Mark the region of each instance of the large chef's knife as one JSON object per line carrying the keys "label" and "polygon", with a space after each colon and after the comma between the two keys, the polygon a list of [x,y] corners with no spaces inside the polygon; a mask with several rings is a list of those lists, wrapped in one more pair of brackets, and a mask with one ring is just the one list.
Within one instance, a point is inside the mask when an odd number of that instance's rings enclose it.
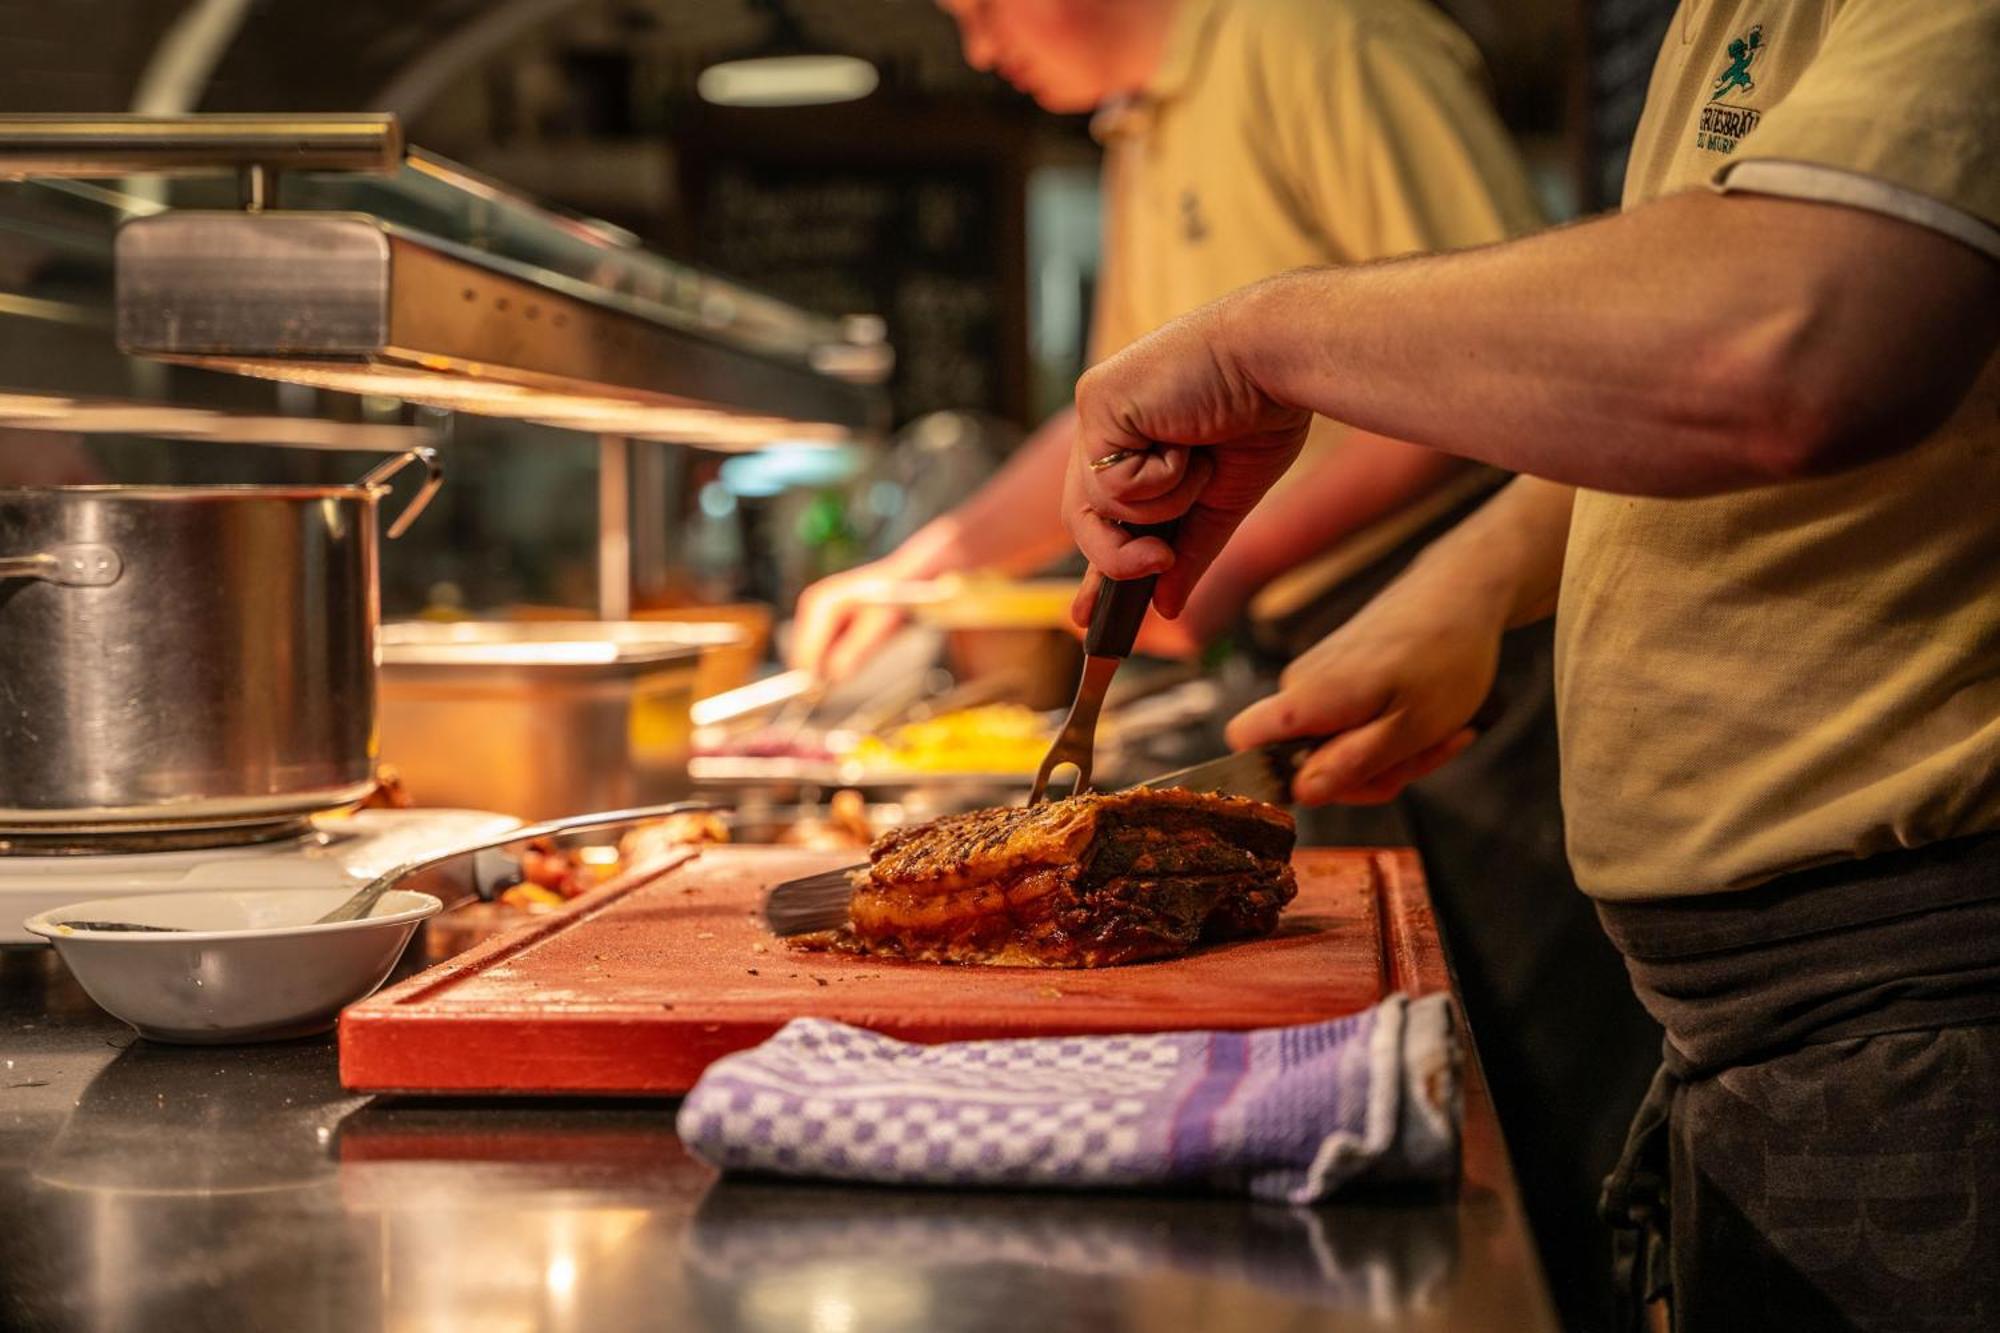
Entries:
{"label": "large chef's knife", "polygon": [[[1243,796],[1278,804],[1288,802],[1291,783],[1303,758],[1326,738],[1282,740],[1136,783],[1133,788],[1174,788]],[[782,937],[835,929],[847,922],[855,872],[867,869],[864,862],[780,883],[767,892],[764,904],[765,921],[774,934]]]}

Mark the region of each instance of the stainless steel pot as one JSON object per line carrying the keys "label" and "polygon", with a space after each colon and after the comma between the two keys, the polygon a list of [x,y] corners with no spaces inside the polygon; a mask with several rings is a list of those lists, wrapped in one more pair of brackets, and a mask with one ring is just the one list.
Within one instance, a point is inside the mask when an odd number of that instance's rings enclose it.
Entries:
{"label": "stainless steel pot", "polygon": [[382,632],[381,711],[382,753],[422,804],[493,810],[533,819],[668,800],[687,792],[693,689],[704,645],[735,634],[728,627],[619,622],[464,623],[447,624],[391,623]]}
{"label": "stainless steel pot", "polygon": [[434,452],[415,448],[348,486],[101,486],[0,489],[0,835],[224,828],[284,822],[361,799],[371,788],[376,748],[377,506],[391,475],[415,460],[428,470],[422,487],[388,532],[392,539],[406,529],[443,480]]}

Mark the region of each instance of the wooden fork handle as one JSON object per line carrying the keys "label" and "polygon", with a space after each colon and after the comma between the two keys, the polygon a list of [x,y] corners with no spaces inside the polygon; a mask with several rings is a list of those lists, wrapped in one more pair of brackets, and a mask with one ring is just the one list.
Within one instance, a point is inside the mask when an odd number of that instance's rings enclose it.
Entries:
{"label": "wooden fork handle", "polygon": [[[1123,658],[1130,655],[1151,600],[1157,580],[1157,574],[1130,580],[1104,580],[1084,640],[1085,653],[1089,656]],[[1179,521],[1124,525],[1134,536],[1155,536],[1171,544]]]}

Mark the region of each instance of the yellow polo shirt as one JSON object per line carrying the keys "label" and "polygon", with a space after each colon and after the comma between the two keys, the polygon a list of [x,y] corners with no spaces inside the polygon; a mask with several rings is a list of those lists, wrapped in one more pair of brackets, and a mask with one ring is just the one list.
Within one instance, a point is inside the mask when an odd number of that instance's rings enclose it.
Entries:
{"label": "yellow polo shirt", "polygon": [[1160,69],[1141,97],[1105,109],[1092,125],[1104,146],[1105,271],[1099,287],[1092,337],[1092,359],[1101,359],[1169,320],[1246,284],[1289,270],[1488,243],[1537,228],[1542,220],[1518,158],[1487,97],[1477,51],[1463,34],[1424,0],[1181,0]]}
{"label": "yellow polo shirt", "polygon": [[[1914,450],[1835,477],[1711,498],[1660,500],[1581,492],[1575,505],[1558,615],[1558,697],[1567,833],[1578,882],[1606,900],[1694,894],[1746,887],[1786,871],[2000,828],[2000,357],[1994,358],[1953,416]],[[1685,0],[1659,56],[1629,167],[1625,206],[1693,186],[1789,195],[1889,213],[2000,257],[2000,4],[1990,0]]]}

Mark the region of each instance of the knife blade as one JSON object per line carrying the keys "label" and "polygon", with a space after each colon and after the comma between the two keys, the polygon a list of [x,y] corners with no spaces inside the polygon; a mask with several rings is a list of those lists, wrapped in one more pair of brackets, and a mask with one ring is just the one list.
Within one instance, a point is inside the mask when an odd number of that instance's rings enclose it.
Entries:
{"label": "knife blade", "polygon": [[1287,804],[1291,798],[1291,785],[1302,761],[1328,738],[1314,737],[1280,741],[1227,755],[1139,782],[1134,787],[1171,788],[1248,797],[1274,804]]}

